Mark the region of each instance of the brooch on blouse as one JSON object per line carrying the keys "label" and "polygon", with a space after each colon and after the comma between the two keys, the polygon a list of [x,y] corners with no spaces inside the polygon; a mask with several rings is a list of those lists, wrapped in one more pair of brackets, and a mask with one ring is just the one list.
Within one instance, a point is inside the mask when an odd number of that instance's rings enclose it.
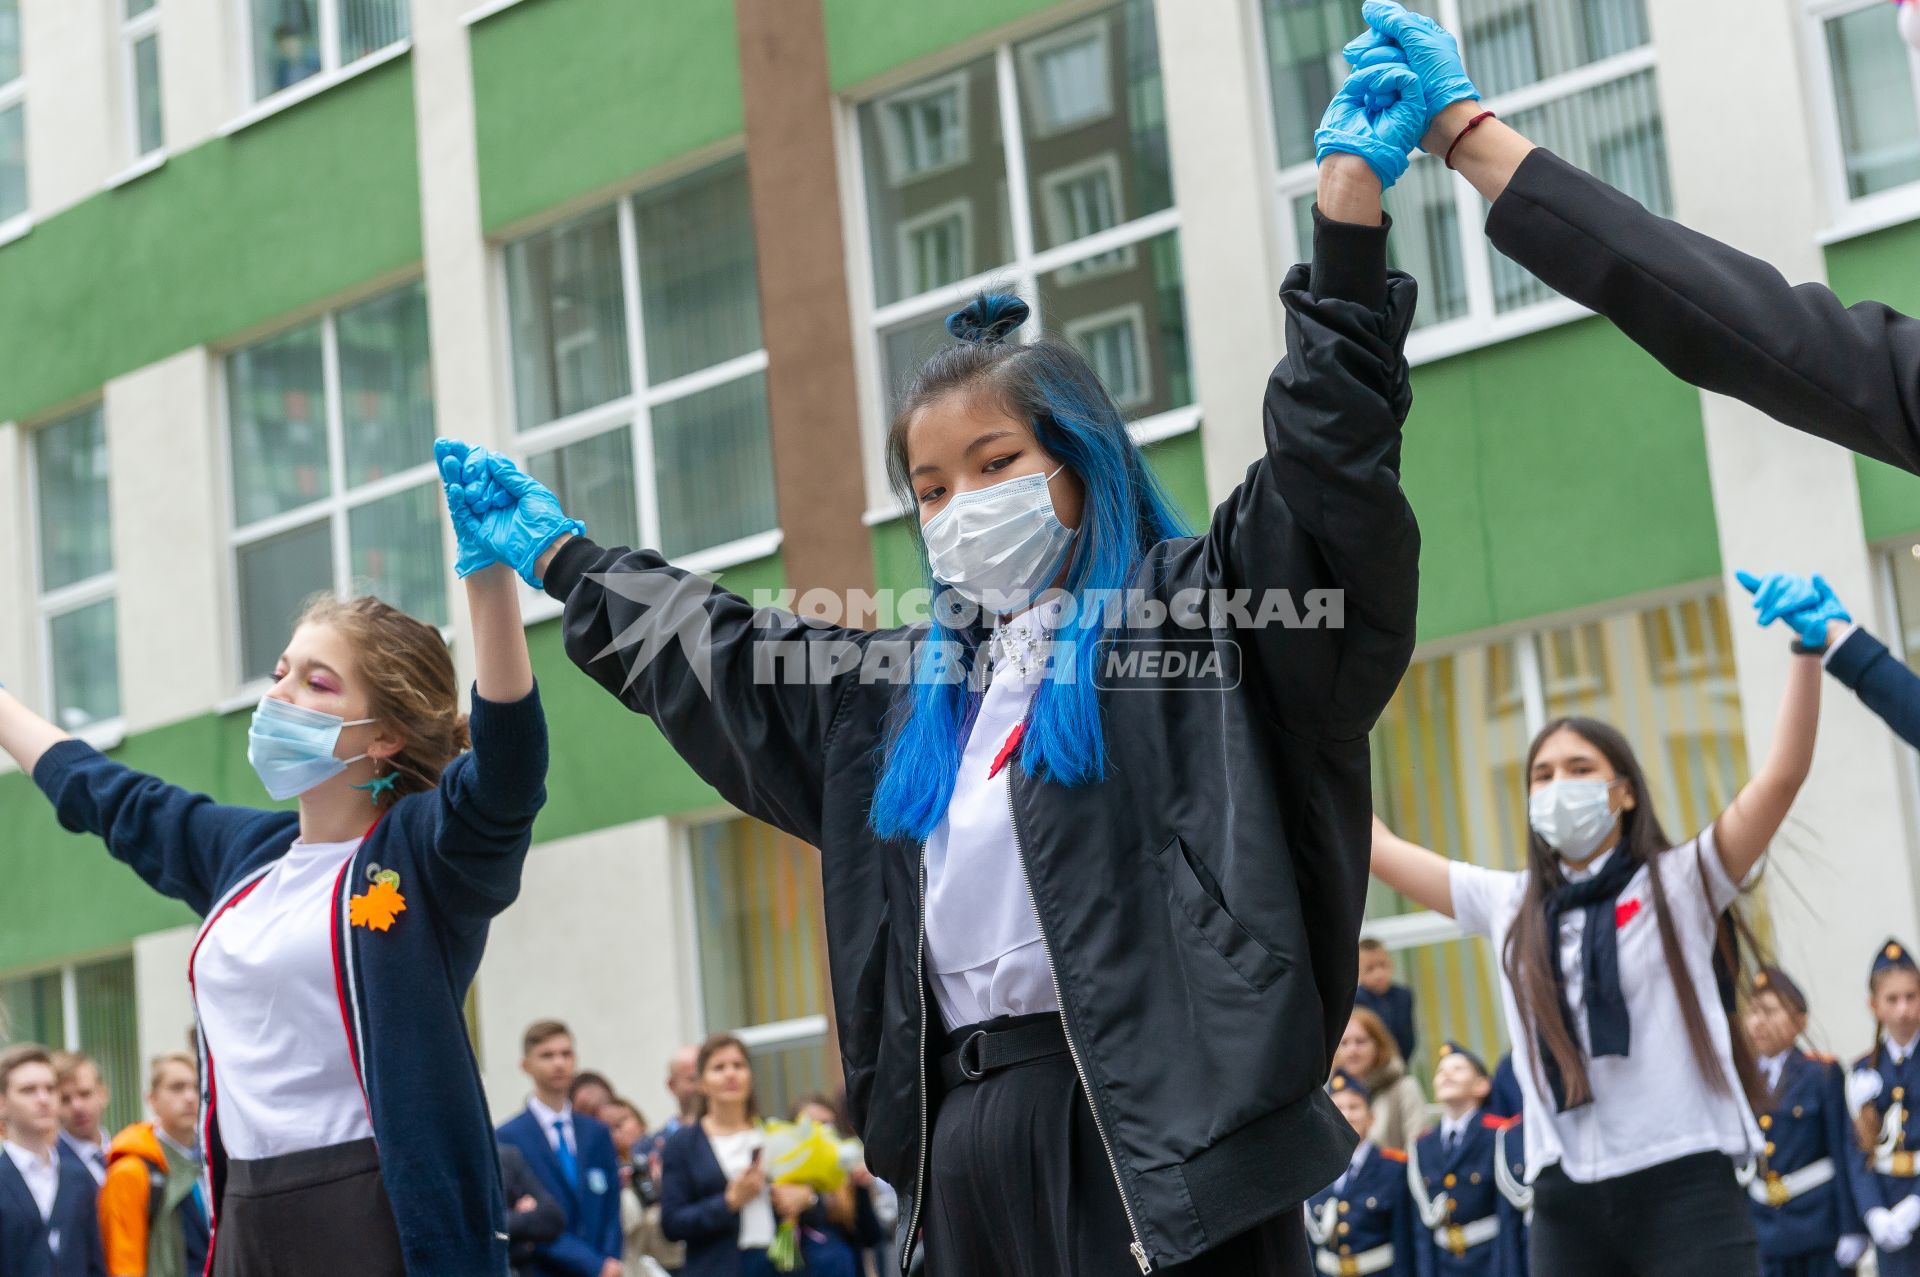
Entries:
{"label": "brooch on blouse", "polygon": [[360,895],[352,897],[349,903],[349,920],[351,925],[383,932],[390,929],[396,917],[408,907],[399,889],[400,878],[396,871],[382,868],[376,864],[368,864],[367,873],[371,885]]}

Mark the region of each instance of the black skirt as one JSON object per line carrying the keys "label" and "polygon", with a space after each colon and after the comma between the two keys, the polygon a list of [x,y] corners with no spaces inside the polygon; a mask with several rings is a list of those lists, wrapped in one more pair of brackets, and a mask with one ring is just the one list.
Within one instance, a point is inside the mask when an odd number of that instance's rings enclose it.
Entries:
{"label": "black skirt", "polygon": [[[1139,1277],[1139,1267],[1129,1251],[1134,1237],[1092,1112],[1062,1038],[1059,1052],[948,1089],[933,1120],[924,1241],[927,1277]],[[1312,1272],[1302,1213],[1296,1206],[1187,1263],[1154,1269],[1171,1277],[1304,1277]],[[998,1029],[1035,1020],[1036,1016],[991,1024]],[[972,1031],[971,1026],[950,1036],[955,1046]]]}
{"label": "black skirt", "polygon": [[228,1161],[215,1238],[211,1277],[405,1277],[405,1267],[392,1208],[385,1191],[374,1141],[368,1139],[266,1159]]}
{"label": "black skirt", "polygon": [[1731,1160],[1723,1154],[1701,1152],[1602,1181],[1581,1183],[1570,1180],[1556,1163],[1536,1176],[1533,1219],[1529,1234],[1531,1268],[1534,1273],[1562,1277],[1759,1277],[1758,1243],[1745,1192],[1738,1185]]}

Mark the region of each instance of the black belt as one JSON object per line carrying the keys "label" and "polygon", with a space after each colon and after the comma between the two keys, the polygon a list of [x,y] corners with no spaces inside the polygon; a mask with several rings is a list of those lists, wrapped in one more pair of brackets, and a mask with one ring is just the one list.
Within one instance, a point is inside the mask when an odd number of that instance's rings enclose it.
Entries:
{"label": "black belt", "polygon": [[956,1031],[947,1040],[956,1047],[939,1059],[940,1075],[947,1089],[978,1082],[992,1072],[1070,1052],[1059,1016],[1052,1013],[1019,1018],[1001,1030],[975,1026]]}

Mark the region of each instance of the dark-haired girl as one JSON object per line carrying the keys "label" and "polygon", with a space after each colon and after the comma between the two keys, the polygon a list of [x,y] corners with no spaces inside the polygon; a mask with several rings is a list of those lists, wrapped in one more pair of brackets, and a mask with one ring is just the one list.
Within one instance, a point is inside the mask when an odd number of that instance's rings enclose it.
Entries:
{"label": "dark-haired girl", "polygon": [[1749,1104],[1755,1078],[1744,1036],[1731,1018],[1735,966],[1729,910],[1784,818],[1810,767],[1818,708],[1820,668],[1816,655],[1795,655],[1766,760],[1711,826],[1678,844],[1661,828],[1641,767],[1623,734],[1605,723],[1575,716],[1547,723],[1527,750],[1529,842],[1526,870],[1506,873],[1452,861],[1397,837],[1376,820],[1372,870],[1386,884],[1491,941],[1500,958],[1502,998],[1524,1101],[1527,1179],[1533,1185],[1532,1270],[1552,1277],[1758,1274],[1756,1236],[1734,1168],[1764,1147]]}
{"label": "dark-haired girl", "polygon": [[1916,1120],[1914,1100],[1920,1089],[1920,970],[1906,945],[1889,938],[1875,954],[1869,974],[1869,1008],[1876,1026],[1874,1046],[1854,1066],[1846,1081],[1847,1103],[1853,1115],[1858,1152],[1848,1160],[1853,1198],[1874,1244],[1881,1277],[1913,1277],[1920,1272],[1920,1192],[1920,1120]]}
{"label": "dark-haired girl", "polygon": [[[696,771],[739,808],[821,848],[833,990],[851,1110],[874,1171],[901,1191],[903,1266],[922,1242],[932,1277],[1044,1277],[1154,1270],[1247,1277],[1308,1271],[1300,1202],[1341,1173],[1355,1139],[1322,1090],[1355,987],[1369,782],[1366,734],[1401,676],[1413,644],[1418,535],[1397,475],[1414,285],[1386,272],[1381,186],[1403,171],[1421,115],[1402,67],[1350,81],[1324,126],[1314,265],[1291,270],[1284,285],[1289,351],[1265,389],[1266,449],[1200,536],[1186,536],[1108,392],[1079,352],[1056,339],[1018,340],[1026,307],[1013,297],[981,297],[949,322],[956,340],[926,364],[890,428],[888,470],[921,538],[937,602],[931,623],[880,633],[806,623],[710,589],[652,552],[604,548],[577,536],[538,556],[530,577],[565,604],[565,647],[578,665],[636,712],[647,714]],[[498,458],[473,468],[476,496],[516,514],[514,540],[543,544],[564,517],[554,496]],[[1213,654],[1221,677],[1169,688],[1101,662],[1115,648]]]}
{"label": "dark-haired girl", "polygon": [[455,505],[476,665],[470,718],[461,715],[454,664],[439,630],[372,598],[315,601],[297,623],[250,725],[248,755],[268,799],[297,799],[297,810],[224,805],[111,761],[0,690],[0,744],[46,793],[65,829],[93,834],[158,892],[181,901],[203,918],[187,968],[201,1053],[202,1129],[214,1217],[210,1277],[472,1277],[507,1270],[507,1223],[493,1137],[463,1005],[494,917],[515,899],[534,820],[545,798],[546,728],[529,661],[513,574],[474,541],[486,514]]}

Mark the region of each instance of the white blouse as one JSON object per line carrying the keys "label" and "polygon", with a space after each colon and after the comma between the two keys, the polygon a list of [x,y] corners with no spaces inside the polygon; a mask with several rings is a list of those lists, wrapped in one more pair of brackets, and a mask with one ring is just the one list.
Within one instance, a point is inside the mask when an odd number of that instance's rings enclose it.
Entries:
{"label": "white blouse", "polygon": [[[763,1147],[764,1135],[757,1125],[728,1135],[716,1136],[709,1133],[707,1137],[723,1173],[729,1182],[746,1172],[751,1164],[754,1151]],[[776,1223],[771,1203],[770,1190],[764,1190],[739,1211],[738,1245],[740,1249],[766,1249],[776,1238]]]}
{"label": "white blouse", "polygon": [[[1558,956],[1595,1099],[1587,1105],[1557,1113],[1551,1093],[1542,1094],[1534,1073],[1534,1043],[1522,1028],[1512,987],[1501,970],[1501,993],[1523,1104],[1528,1183],[1546,1166],[1558,1163],[1569,1179],[1585,1183],[1610,1179],[1688,1155],[1716,1150],[1739,1160],[1757,1153],[1763,1143],[1733,1067],[1727,1017],[1719,1002],[1712,962],[1718,915],[1738,896],[1738,886],[1726,875],[1710,827],[1695,839],[1661,854],[1662,881],[1674,927],[1724,1078],[1719,1088],[1697,1068],[1686,1030],[1683,1009],[1660,942],[1647,867],[1639,867],[1617,899],[1614,921],[1617,930],[1619,975],[1631,1021],[1631,1055],[1593,1058],[1585,1012],[1582,949],[1584,913],[1569,909],[1560,920]],[[1454,862],[1449,867],[1455,918],[1465,931],[1487,937],[1498,956],[1526,893],[1527,875]],[[1569,876],[1584,877],[1598,872],[1615,850]]]}
{"label": "white blouse", "polygon": [[1061,614],[1056,601],[1007,621],[992,640],[993,673],[966,743],[947,813],[927,841],[926,951],[933,992],[948,1031],[1002,1016],[1059,1011],[1051,969],[1014,835],[1008,762],[995,771],[993,766],[1044,680],[1045,628]]}
{"label": "white blouse", "polygon": [[196,1007],[213,1067],[221,1144],[232,1159],[254,1160],[371,1138],[373,1133],[342,1020],[332,945],[335,882],[361,843],[356,841],[315,845],[296,841],[243,898],[220,913],[199,943],[192,968]]}

